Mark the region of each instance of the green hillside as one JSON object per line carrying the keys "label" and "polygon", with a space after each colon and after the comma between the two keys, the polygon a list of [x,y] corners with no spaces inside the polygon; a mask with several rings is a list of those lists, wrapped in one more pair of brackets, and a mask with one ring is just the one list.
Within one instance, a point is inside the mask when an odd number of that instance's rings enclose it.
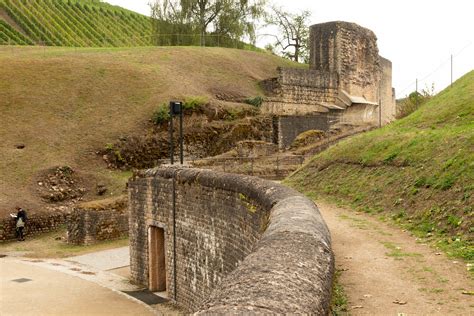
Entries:
{"label": "green hillside", "polygon": [[23,45],[36,45],[86,47],[99,47],[108,46],[112,47],[143,46],[151,45],[151,21],[148,17],[96,0],[0,0],[0,44]]}
{"label": "green hillside", "polygon": [[353,138],[340,143],[315,157],[287,180],[289,184],[313,196],[334,199],[364,211],[377,214],[383,218],[392,218],[424,237],[440,237],[439,246],[449,246],[455,255],[474,260],[474,141],[474,70],[455,82],[452,88],[447,88],[411,115],[388,126]]}

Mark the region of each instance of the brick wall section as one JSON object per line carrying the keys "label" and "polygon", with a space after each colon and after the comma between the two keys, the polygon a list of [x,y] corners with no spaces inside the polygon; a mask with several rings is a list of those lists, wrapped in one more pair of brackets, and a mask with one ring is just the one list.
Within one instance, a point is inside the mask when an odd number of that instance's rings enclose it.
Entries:
{"label": "brick wall section", "polygon": [[72,244],[83,245],[88,245],[96,243],[100,241],[117,239],[123,237],[128,236],[129,230],[129,216],[126,199],[125,199],[104,207],[97,208],[84,206],[75,207],[67,216],[67,242]]}
{"label": "brick wall section", "polygon": [[173,186],[176,198],[176,302],[190,311],[229,313],[234,312],[262,311],[269,312],[303,312],[319,314],[328,314],[333,268],[333,258],[331,250],[329,233],[315,205],[297,192],[283,186],[257,178],[220,173],[207,170],[171,168],[160,168],[136,173],[129,183],[130,235],[131,253],[131,271],[133,282],[148,285],[148,265],[147,232],[150,225],[164,228],[167,272],[167,291],[170,298],[174,298],[173,225],[172,198]]}
{"label": "brick wall section", "polygon": [[[65,214],[61,212],[57,212],[53,213],[41,214],[36,214],[28,215],[28,220],[25,226],[24,232],[27,239],[30,236],[48,232],[55,230],[65,223]],[[8,217],[0,220],[0,241],[16,240],[16,220],[10,217]]]}

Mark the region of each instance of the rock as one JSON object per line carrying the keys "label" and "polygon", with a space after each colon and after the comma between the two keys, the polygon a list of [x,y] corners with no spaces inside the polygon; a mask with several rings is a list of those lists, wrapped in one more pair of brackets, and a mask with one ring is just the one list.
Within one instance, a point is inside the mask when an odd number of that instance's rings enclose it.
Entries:
{"label": "rock", "polygon": [[44,171],[42,177],[37,180],[38,186],[38,191],[42,198],[50,203],[65,202],[73,200],[83,195],[86,190],[80,187],[81,182],[71,167],[67,166],[59,166]]}
{"label": "rock", "polygon": [[96,194],[100,196],[104,195],[107,191],[107,187],[104,185],[99,183],[98,185],[97,183],[96,190]]}
{"label": "rock", "polygon": [[24,144],[16,144],[15,147],[17,149],[23,149],[27,146]]}

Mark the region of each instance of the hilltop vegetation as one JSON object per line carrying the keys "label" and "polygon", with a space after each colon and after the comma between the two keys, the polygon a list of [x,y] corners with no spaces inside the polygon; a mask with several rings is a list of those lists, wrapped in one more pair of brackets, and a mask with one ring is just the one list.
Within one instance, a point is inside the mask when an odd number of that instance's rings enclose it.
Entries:
{"label": "hilltop vegetation", "polygon": [[366,133],[340,143],[315,157],[287,180],[289,184],[313,196],[335,199],[370,213],[379,214],[383,218],[391,218],[405,225],[421,236],[425,237],[440,236],[439,245],[449,247],[453,254],[470,260],[474,260],[474,166],[474,70],[455,82],[452,88],[447,88],[429,101],[412,114],[381,129]]}
{"label": "hilltop vegetation", "polygon": [[287,60],[268,54],[233,49],[189,47],[135,48],[86,48],[80,49],[44,47],[18,47],[13,49],[0,48],[0,140],[0,214],[10,213],[17,203],[34,212],[44,210],[45,205],[38,193],[38,176],[44,171],[56,166],[70,166],[84,182],[80,184],[87,188],[86,199],[95,197],[95,185],[101,183],[108,188],[107,194],[121,194],[130,172],[109,169],[98,153],[126,136],[141,135],[153,126],[151,119],[160,105],[172,99],[185,99],[190,96],[199,96],[210,102],[229,107],[230,114],[235,103],[222,101],[226,98],[252,98],[262,94],[258,81],[275,76],[277,66],[291,66],[295,64]]}
{"label": "hilltop vegetation", "polygon": [[151,44],[151,19],[147,17],[131,11],[96,0],[0,0],[0,44],[25,45],[69,46],[78,47],[106,47],[147,46]]}

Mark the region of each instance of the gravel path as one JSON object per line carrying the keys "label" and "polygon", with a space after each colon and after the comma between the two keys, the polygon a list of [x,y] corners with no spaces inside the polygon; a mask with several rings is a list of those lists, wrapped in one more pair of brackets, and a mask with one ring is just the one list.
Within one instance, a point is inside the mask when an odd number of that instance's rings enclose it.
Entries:
{"label": "gravel path", "polygon": [[349,300],[349,312],[353,315],[474,315],[474,297],[462,293],[474,290],[474,281],[468,274],[466,264],[458,260],[450,259],[429,246],[422,243],[409,233],[391,225],[377,220],[370,216],[319,201],[317,203],[331,232],[334,252],[336,259],[336,267],[341,273],[340,282],[344,288]]}

